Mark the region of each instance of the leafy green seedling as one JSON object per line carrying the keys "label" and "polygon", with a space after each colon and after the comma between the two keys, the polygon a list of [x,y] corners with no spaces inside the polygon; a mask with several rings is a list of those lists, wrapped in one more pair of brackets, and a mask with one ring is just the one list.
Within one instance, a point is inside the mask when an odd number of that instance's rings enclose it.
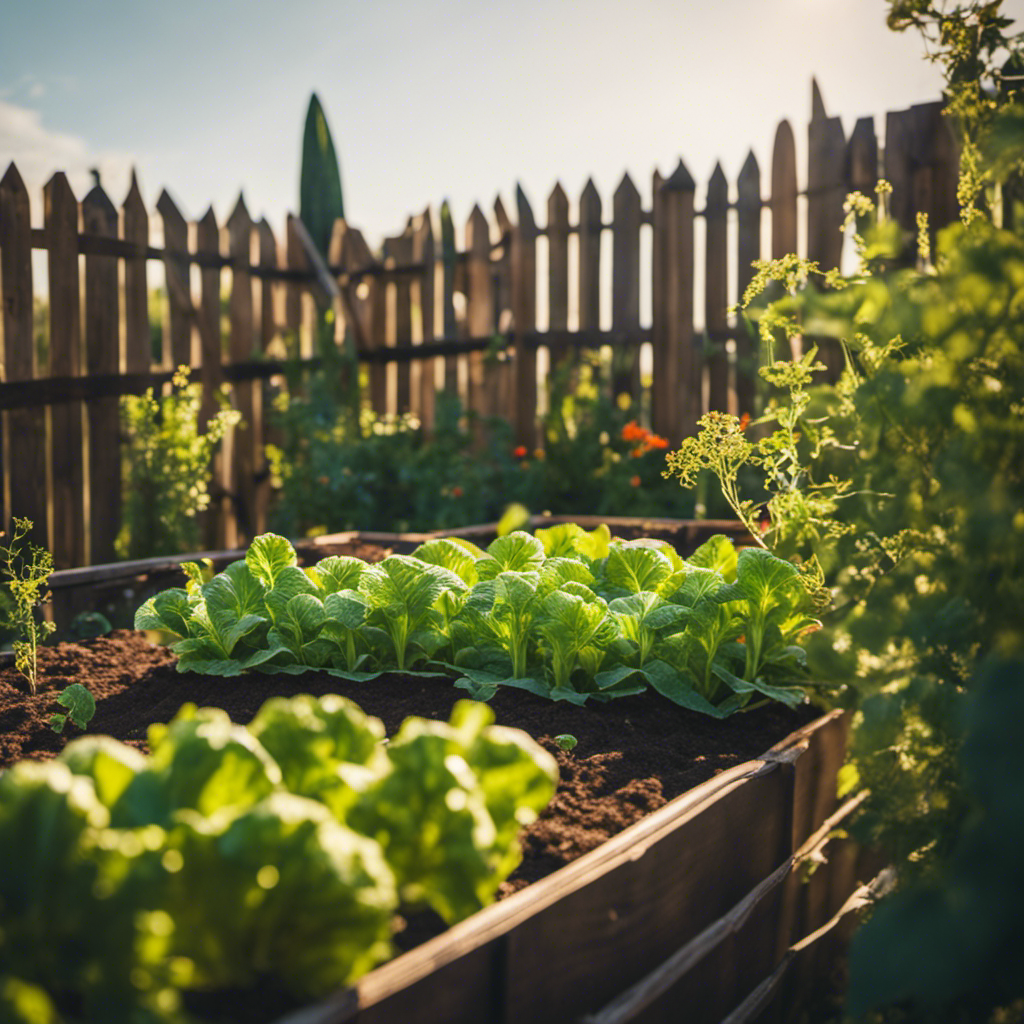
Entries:
{"label": "leafy green seedling", "polygon": [[577,746],[578,742],[577,738],[571,734],[561,734],[554,737],[554,741],[560,749],[567,752],[571,751]]}
{"label": "leafy green seedling", "polygon": [[13,630],[17,638],[12,644],[17,669],[28,681],[30,692],[35,695],[37,687],[37,650],[39,644],[56,629],[53,623],[45,621],[36,623],[35,609],[50,600],[51,595],[46,585],[49,576],[53,569],[53,559],[48,551],[29,542],[22,543],[34,526],[30,519],[15,517],[13,533],[8,545],[0,544],[0,569],[11,598],[11,605],[2,611],[3,625]]}
{"label": "leafy green seedling", "polygon": [[95,714],[96,706],[94,698],[87,688],[81,684],[74,683],[65,688],[56,698],[57,702],[67,709],[67,713],[54,713],[48,722],[55,733],[62,733],[67,720],[84,730]]}

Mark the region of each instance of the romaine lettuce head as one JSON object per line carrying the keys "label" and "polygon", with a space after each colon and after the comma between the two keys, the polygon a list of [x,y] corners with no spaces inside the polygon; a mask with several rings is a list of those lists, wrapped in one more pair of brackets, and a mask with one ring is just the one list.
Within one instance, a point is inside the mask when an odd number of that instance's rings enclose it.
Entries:
{"label": "romaine lettuce head", "polygon": [[528,738],[491,733],[487,725],[490,709],[475,702],[458,702],[450,724],[408,717],[387,749],[392,770],[362,795],[348,817],[354,828],[379,840],[396,875],[403,900],[414,905],[427,903],[450,923],[463,919],[491,901],[499,885],[522,857],[515,835],[520,825],[543,807],[553,792],[557,776],[548,754]]}
{"label": "romaine lettuce head", "polygon": [[148,763],[146,756],[140,751],[105,735],[91,735],[80,737],[68,743],[57,759],[67,765],[74,775],[88,777],[93,783],[95,794],[103,805],[109,809],[113,807],[137,774],[145,770]]}
{"label": "romaine lettuce head", "polygon": [[194,987],[210,989],[253,985],[260,977],[271,976],[299,998],[314,998],[347,984],[391,955],[391,920],[397,904],[394,878],[377,843],[337,823],[323,805],[289,793],[276,793],[233,818],[206,819],[188,810],[177,813],[162,860],[170,869],[166,885],[166,908],[175,921],[173,953],[192,962]]}
{"label": "romaine lettuce head", "polygon": [[308,695],[268,700],[259,710],[248,728],[281,768],[285,786],[290,792],[326,802],[336,814],[356,797],[352,785],[356,773],[340,770],[344,766],[364,766],[370,771],[365,784],[386,769],[387,761],[383,746],[385,731],[380,719],[364,714],[355,702],[334,694],[316,698]]}
{"label": "romaine lettuce head", "polygon": [[135,878],[164,837],[161,828],[122,833],[108,828],[109,812],[97,798],[90,778],[74,775],[65,763],[23,761],[0,773],[0,975],[10,975],[43,989],[57,1005],[76,1006],[84,1019],[123,1022],[142,1019],[139,1008],[153,996],[166,969],[168,931],[161,915],[146,913],[147,903],[139,900]]}
{"label": "romaine lettuce head", "polygon": [[121,827],[151,824],[165,825],[174,811],[185,807],[205,815],[241,812],[282,786],[281,769],[246,727],[233,724],[225,711],[215,708],[198,709],[194,704],[185,704],[170,723],[149,726],[149,741],[152,752],[148,768],[135,776],[113,808],[114,823]]}

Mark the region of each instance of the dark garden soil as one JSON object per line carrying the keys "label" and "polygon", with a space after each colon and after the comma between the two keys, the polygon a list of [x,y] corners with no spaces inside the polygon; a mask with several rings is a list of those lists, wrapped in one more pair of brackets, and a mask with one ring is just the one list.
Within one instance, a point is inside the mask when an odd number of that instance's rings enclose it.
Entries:
{"label": "dark garden soil", "polygon": [[[795,711],[770,706],[719,721],[682,709],[653,693],[585,707],[547,701],[523,691],[504,689],[490,701],[499,723],[524,729],[557,757],[561,779],[555,798],[540,818],[521,835],[525,859],[499,893],[503,897],[560,868],[687,790],[735,764],[754,758],[820,713],[809,705]],[[358,684],[319,674],[216,678],[176,672],[176,658],[168,649],[152,646],[141,632],[119,629],[106,636],[42,647],[39,653],[39,692],[33,697],[12,664],[0,668],[0,768],[22,758],[54,757],[80,731],[69,723],[63,736],[55,734],[48,725],[49,716],[60,709],[53,696],[70,683],[84,683],[98,702],[88,733],[109,735],[146,751],[148,724],[169,721],[185,701],[225,709],[236,723],[248,723],[267,698],[280,695],[341,693],[382,720],[390,736],[409,714],[447,720],[454,702],[467,696],[448,681],[391,675]],[[413,921],[398,943],[407,948],[435,931],[433,921]],[[570,754],[559,750],[552,738],[561,733],[575,736],[579,743]]]}

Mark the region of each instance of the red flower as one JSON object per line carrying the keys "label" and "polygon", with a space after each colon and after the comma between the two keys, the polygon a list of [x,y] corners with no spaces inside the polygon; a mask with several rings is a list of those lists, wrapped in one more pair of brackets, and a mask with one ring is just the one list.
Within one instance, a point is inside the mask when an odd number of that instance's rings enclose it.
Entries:
{"label": "red flower", "polygon": [[512,453],[515,458],[525,458],[528,453],[527,446],[521,445],[515,448]]}
{"label": "red flower", "polygon": [[463,497],[464,492],[462,487],[456,484],[451,490],[452,497],[457,498],[455,499]]}
{"label": "red flower", "polygon": [[745,431],[750,423],[751,419],[749,413],[743,413],[741,417],[740,416],[739,427],[740,431]]}
{"label": "red flower", "polygon": [[639,487],[641,484],[641,479],[639,475],[635,475],[631,477],[630,482],[631,486],[635,487]]}

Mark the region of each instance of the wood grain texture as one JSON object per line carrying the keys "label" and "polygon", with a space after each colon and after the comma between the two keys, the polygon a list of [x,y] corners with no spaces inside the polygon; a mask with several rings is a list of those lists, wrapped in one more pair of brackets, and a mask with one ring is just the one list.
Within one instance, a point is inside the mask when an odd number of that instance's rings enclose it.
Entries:
{"label": "wood grain texture", "polygon": [[[604,866],[579,887],[565,893],[556,903],[537,912],[509,934],[505,1020],[556,1024],[600,1007],[720,916],[784,860],[789,851],[785,815],[777,813],[789,800],[786,774],[776,771],[738,781],[690,818],[675,823],[654,841],[644,844],[631,855]],[[731,838],[737,821],[744,821],[744,842],[738,846]]]}
{"label": "wood grain texture", "polygon": [[[837,268],[841,259],[843,235],[840,229],[843,221],[843,204],[847,188],[845,179],[846,145],[841,119],[828,117],[816,81],[812,81],[812,106],[814,114],[808,128],[807,257],[818,263],[822,273]],[[837,382],[844,365],[844,358],[840,344],[830,338],[819,341],[819,359],[826,365],[825,380]]]}
{"label": "wood grain texture", "polygon": [[[639,269],[641,206],[639,192],[627,172],[623,177],[613,197],[612,296],[612,332],[628,333],[639,329],[639,306],[640,280]],[[637,402],[639,398],[639,352],[634,346],[624,346],[613,351],[612,387],[614,396],[626,393]]]}
{"label": "wood grain texture", "polygon": [[[200,432],[206,433],[206,425],[219,408],[217,397],[223,383],[223,350],[221,336],[221,269],[212,266],[202,268],[200,275],[200,298],[197,315],[200,344],[202,394],[198,425]],[[205,515],[204,530],[205,544],[211,548],[232,547],[235,531],[234,518],[228,496],[226,464],[230,453],[223,444],[212,459],[211,500]],[[220,255],[220,233],[212,205],[196,226],[196,254]]]}
{"label": "wood grain texture", "polygon": [[[761,214],[760,169],[752,150],[746,158],[737,182],[737,211],[738,221],[737,244],[737,301],[741,300],[754,274],[753,262],[761,258]],[[740,316],[736,334],[736,388],[737,410],[740,415],[746,413],[753,417],[759,412],[757,396],[758,388],[759,344],[757,338],[752,336],[753,326],[748,327]]]}
{"label": "wood grain texture", "polygon": [[521,187],[517,185],[516,196],[518,222],[513,232],[512,263],[513,320],[516,339],[514,362],[515,388],[514,428],[517,443],[532,451],[536,446],[536,406],[537,402],[536,351],[525,344],[525,336],[535,329],[536,305],[536,224],[531,207]]}
{"label": "wood grain texture", "polygon": [[[273,401],[280,389],[277,382],[272,379],[261,382],[254,399],[259,401],[263,428],[262,439],[258,438],[255,468],[258,481],[256,485],[253,528],[257,535],[267,531],[270,497],[270,481],[265,453],[265,444],[272,444],[280,448],[283,441],[283,432],[275,422],[272,410]],[[278,299],[279,285],[264,277],[260,282],[259,323],[257,338],[257,349],[264,356],[275,349],[278,336]],[[262,268],[276,268],[279,259],[275,237],[268,222],[263,217],[256,225],[257,247],[257,262]]]}
{"label": "wood grain texture", "polygon": [[904,229],[909,235],[915,231],[913,200],[913,114],[911,110],[887,112],[886,120],[883,176],[893,188],[888,198],[888,212]]}
{"label": "wood grain texture", "polygon": [[157,210],[162,220],[164,239],[164,265],[168,304],[168,336],[164,343],[164,364],[171,369],[181,365],[192,366],[199,357],[198,344],[193,345],[192,330],[194,312],[190,298],[188,236],[188,225],[167,191],[163,189],[157,203]]}
{"label": "wood grain texture", "polygon": [[[125,258],[124,266],[125,340],[124,373],[148,372],[152,363],[148,303],[147,262],[145,257]],[[130,188],[121,210],[121,238],[144,251],[149,245],[149,219],[134,170],[133,169]]]}
{"label": "wood grain texture", "polygon": [[[121,461],[118,400],[114,398],[101,398],[87,404],[88,429],[90,546],[87,559],[94,564],[114,561],[114,544],[121,523]],[[119,323],[118,266],[116,257],[89,254],[85,259],[85,332],[87,373],[119,373]],[[82,201],[83,226],[88,233],[113,238],[117,237],[118,221],[117,212],[103,190],[97,185]]]}
{"label": "wood grain texture", "polygon": [[[31,258],[30,202],[26,186],[13,162],[0,181],[0,279],[3,283],[3,380],[11,382],[30,380],[37,375],[33,322],[33,284]],[[44,408],[29,408],[4,412],[2,419],[4,446],[2,462],[7,468],[7,485],[3,490],[9,501],[5,502],[3,530],[13,516],[29,518],[33,525],[28,537],[32,543],[50,548],[47,505],[46,425]]]}
{"label": "wood grain texture", "polygon": [[845,164],[845,179],[850,190],[860,192],[870,198],[874,196],[875,189],[878,179],[878,146],[873,117],[861,117],[856,123],[847,145]]}
{"label": "wood grain texture", "polygon": [[[705,325],[709,331],[721,331],[728,328],[728,283],[727,246],[728,185],[721,164],[716,164],[708,185],[705,207]],[[724,343],[712,343],[706,358],[709,387],[708,410],[725,412],[736,411],[730,407],[729,360]]]}
{"label": "wood grain texture", "polygon": [[663,298],[656,309],[662,311],[663,326],[659,327],[658,344],[654,352],[654,369],[652,389],[652,422],[655,432],[667,438],[674,445],[696,430],[696,423],[701,411],[701,379],[693,341],[694,207],[695,183],[681,159],[673,173],[661,186],[655,231],[659,240]]}
{"label": "wood grain texture", "polygon": [[[789,254],[798,252],[797,225],[797,183],[795,141],[789,121],[784,120],[778,125],[773,149],[770,204],[771,216],[771,258],[777,259]],[[797,347],[793,346],[791,353],[777,352],[779,359],[800,355]]]}
{"label": "wood grain texture", "polygon": [[[58,171],[44,188],[44,228],[47,240],[50,328],[49,359],[45,371],[48,375],[76,377],[82,373],[82,341],[80,317],[80,283],[77,242],[78,228],[78,204],[64,173]],[[53,538],[52,551],[56,569],[65,569],[85,564],[83,406],[80,401],[51,406],[51,460],[53,515]]]}
{"label": "wood grain texture", "polygon": [[[488,338],[494,331],[492,282],[490,274],[490,242],[488,221],[478,205],[473,206],[465,228],[465,276],[467,291],[467,331],[470,338]],[[487,380],[487,352],[475,351],[468,355],[468,407],[482,419],[500,412],[491,406],[495,395],[492,381]]]}
{"label": "wood grain texture", "polygon": [[602,216],[602,201],[592,179],[588,179],[580,197],[578,233],[579,245],[579,329],[599,328],[600,324],[600,271]]}
{"label": "wood grain texture", "polygon": [[788,120],[783,120],[777,128],[773,149],[771,180],[771,258],[778,258],[798,251],[797,232],[797,182],[795,140]]}
{"label": "wood grain texture", "polygon": [[[411,278],[404,274],[394,274],[383,278],[391,295],[393,305],[385,340],[387,347],[412,344]],[[411,367],[407,361],[396,365],[388,375],[394,380],[388,391],[393,391],[393,398],[389,400],[389,410],[401,415],[411,410]],[[413,248],[411,224],[401,235],[385,240],[383,250],[385,265],[390,267],[403,266],[411,262]]]}
{"label": "wood grain texture", "polygon": [[[243,381],[232,384],[233,407],[241,413],[242,419],[232,430],[231,443],[234,455],[227,474],[227,487],[236,497],[233,507],[240,543],[249,543],[256,535],[256,469],[258,454],[263,444],[262,411],[258,398],[256,381]],[[229,346],[230,362],[250,361],[257,348],[255,335],[252,279],[248,269],[252,257],[253,223],[241,194],[226,224],[229,241],[229,254],[233,260],[229,312],[230,338]]]}
{"label": "wood grain texture", "polygon": [[[412,249],[413,262],[423,264],[423,270],[420,276],[413,281],[413,306],[418,315],[413,318],[419,322],[418,332],[414,330],[414,339],[422,343],[431,343],[435,338],[435,288],[437,267],[431,211],[429,207],[417,219],[413,232]],[[428,437],[433,433],[436,400],[435,359],[429,358],[418,362],[418,389],[416,405],[424,434]]]}
{"label": "wood grain texture", "polygon": [[[455,339],[457,335],[457,326],[454,306],[455,272],[457,255],[454,228],[449,205],[446,199],[441,205],[440,216],[441,240],[441,268],[442,278],[441,305],[443,337],[447,339]],[[450,356],[445,358],[444,377],[444,391],[455,398],[459,396],[459,376],[458,372],[459,356]]]}

